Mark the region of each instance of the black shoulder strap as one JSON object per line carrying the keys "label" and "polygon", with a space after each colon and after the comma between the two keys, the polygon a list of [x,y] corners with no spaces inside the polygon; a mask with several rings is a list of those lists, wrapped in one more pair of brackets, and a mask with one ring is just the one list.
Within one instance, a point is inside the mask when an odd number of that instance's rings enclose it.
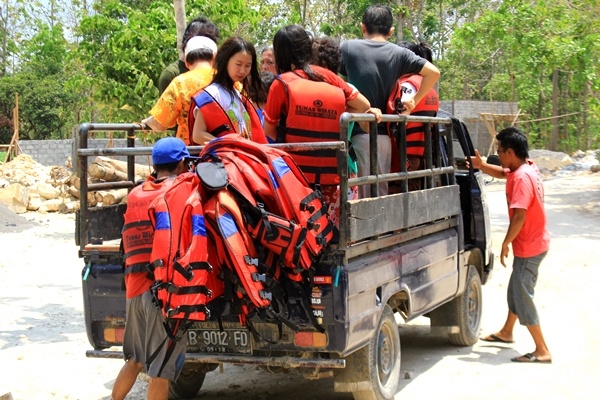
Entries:
{"label": "black shoulder strap", "polygon": [[[280,121],[277,130],[276,143],[285,143],[286,129],[286,122],[288,110],[285,110],[285,115],[283,112],[280,116]],[[288,108],[290,103],[289,90],[287,82],[283,78],[282,80],[279,75],[274,78],[281,82],[286,94],[288,104]]]}

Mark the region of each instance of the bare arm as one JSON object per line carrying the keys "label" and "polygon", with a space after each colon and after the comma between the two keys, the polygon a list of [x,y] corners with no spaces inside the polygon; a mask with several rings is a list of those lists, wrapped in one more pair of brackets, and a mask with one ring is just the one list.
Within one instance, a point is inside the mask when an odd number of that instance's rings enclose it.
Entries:
{"label": "bare arm", "polygon": [[266,136],[272,140],[274,142],[276,141],[277,137],[277,127],[265,121],[263,129]]}
{"label": "bare arm", "polygon": [[207,129],[203,114],[199,111],[198,107],[193,110],[195,118],[192,135],[193,142],[199,145],[202,145],[216,138],[208,132],[207,133]]}
{"label": "bare arm", "polygon": [[500,256],[501,264],[506,268],[505,259],[508,256],[509,250],[508,246],[517,236],[521,230],[525,222],[526,218],[526,209],[516,208],[513,211],[513,212],[505,238],[502,244],[501,252]]}
{"label": "bare arm", "polygon": [[475,169],[479,169],[483,172],[493,177],[497,178],[502,179],[506,178],[506,174],[504,169],[500,166],[489,164],[483,161],[477,149],[475,151],[475,156],[471,156],[470,159],[466,159],[468,164],[470,162]]}
{"label": "bare arm", "polygon": [[[351,100],[346,103],[347,107],[347,111],[353,113],[370,113],[374,115],[377,123],[381,122],[382,114],[381,110],[377,108],[372,108],[368,99],[363,95],[359,92],[357,97],[353,100]],[[359,123],[360,127],[367,132],[369,131],[369,122],[363,121]]]}
{"label": "bare arm", "polygon": [[151,128],[152,130],[157,132],[161,132],[165,131],[168,127],[163,126],[162,124],[155,120],[153,116],[151,116],[147,118],[143,120],[142,119],[142,124],[144,124]]}
{"label": "bare arm", "polygon": [[405,108],[404,114],[410,114],[414,108],[425,96],[435,85],[438,80],[440,76],[440,70],[431,63],[427,61],[419,73],[423,77],[420,88],[414,96],[407,96],[406,98],[402,97],[402,102]]}

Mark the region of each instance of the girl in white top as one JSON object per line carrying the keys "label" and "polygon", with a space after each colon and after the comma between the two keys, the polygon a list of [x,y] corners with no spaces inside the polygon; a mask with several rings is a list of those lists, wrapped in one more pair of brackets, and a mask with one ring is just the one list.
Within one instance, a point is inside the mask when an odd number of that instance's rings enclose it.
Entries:
{"label": "girl in white top", "polygon": [[[222,134],[237,133],[256,142],[267,143],[255,109],[247,99],[264,90],[260,77],[255,48],[251,43],[240,37],[232,37],[225,41],[218,50],[215,61],[216,71],[212,83],[203,89],[206,101],[201,104],[197,104],[194,110],[195,120],[192,133],[194,143],[203,144]],[[214,100],[224,114],[216,112],[214,107],[202,107]],[[218,126],[218,133],[212,128]]]}

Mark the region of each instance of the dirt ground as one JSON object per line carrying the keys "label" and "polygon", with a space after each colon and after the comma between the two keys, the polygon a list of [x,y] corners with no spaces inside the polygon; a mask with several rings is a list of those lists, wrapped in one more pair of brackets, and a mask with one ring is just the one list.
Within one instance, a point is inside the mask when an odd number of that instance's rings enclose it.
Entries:
{"label": "dirt ground", "polygon": [[[402,343],[402,371],[401,390],[395,398],[444,399],[480,399],[495,400],[515,398],[576,399],[599,398],[600,392],[597,384],[600,368],[597,358],[600,353],[600,319],[596,317],[600,296],[600,198],[600,173],[571,172],[547,177],[545,181],[547,210],[552,238],[551,250],[542,265],[536,293],[536,298],[544,332],[554,359],[553,365],[532,365],[511,363],[509,358],[533,350],[533,343],[525,328],[517,326],[514,346],[480,342],[471,347],[462,348],[449,345],[444,336],[430,333],[425,318],[399,326]],[[122,364],[118,359],[86,359],[84,351],[91,349],[85,333],[81,287],[82,260],[78,258],[74,238],[74,215],[27,213],[20,217],[0,206],[0,281],[3,285],[0,296],[0,396],[10,392],[15,400],[76,399],[108,399],[115,378]],[[217,370],[207,375],[200,399],[351,399],[351,394],[333,392],[331,379],[305,381],[297,372],[274,374],[251,367],[224,365],[223,373]],[[510,269],[504,269],[497,260],[493,278],[483,289],[484,303],[482,335],[498,330],[506,315],[505,293]],[[503,182],[492,181],[487,187],[494,237],[494,250],[497,254],[507,225]],[[128,399],[144,399],[145,382],[138,381]]]}

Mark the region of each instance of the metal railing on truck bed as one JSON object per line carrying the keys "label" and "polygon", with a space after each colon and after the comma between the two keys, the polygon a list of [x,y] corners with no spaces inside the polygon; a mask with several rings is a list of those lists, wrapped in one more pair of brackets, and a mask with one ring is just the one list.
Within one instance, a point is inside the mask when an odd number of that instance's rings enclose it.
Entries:
{"label": "metal railing on truck bed", "polygon": [[[446,229],[459,223],[458,218],[461,212],[459,189],[455,181],[453,161],[454,157],[452,130],[452,120],[448,118],[396,115],[383,115],[382,122],[397,123],[396,143],[398,147],[399,161],[399,172],[348,178],[347,162],[348,146],[348,128],[351,122],[370,121],[370,171],[377,171],[377,126],[373,115],[344,113],[340,120],[340,140],[345,143],[338,155],[338,160],[340,179],[340,215],[347,217],[340,219],[339,227],[340,235],[338,249],[342,252],[346,264],[348,259],[418,237]],[[424,122],[425,134],[424,170],[407,171],[406,140],[406,126],[408,122]],[[370,185],[371,198],[348,201],[348,188],[355,185]],[[396,193],[379,197],[377,186],[379,182],[396,182],[400,190]],[[424,190],[408,191],[408,180],[424,178]],[[445,128],[439,130],[441,124]]]}
{"label": "metal railing on truck bed", "polygon": [[[376,143],[377,129],[373,115],[344,113],[340,120],[340,141],[331,142],[271,145],[285,150],[308,151],[337,149],[338,171],[340,178],[340,215],[348,217],[340,219],[339,229],[340,233],[338,249],[343,252],[346,260],[357,255],[449,227],[456,222],[451,219],[460,213],[460,203],[454,178],[453,145],[442,146],[443,142],[452,144],[452,129],[432,129],[432,125],[452,125],[450,118],[423,117],[396,115],[384,115],[382,122],[398,123],[397,141],[400,163],[400,172],[349,178],[347,164],[349,150],[348,131],[350,122],[370,121],[370,159],[372,171],[377,171],[377,147]],[[82,252],[88,244],[100,246],[104,241],[119,239],[126,205],[122,204],[99,207],[89,207],[87,193],[97,190],[106,190],[123,188],[132,189],[135,185],[135,156],[151,155],[151,147],[135,147],[136,133],[144,130],[140,124],[82,124],[77,131],[76,144],[77,171],[80,178],[80,208],[76,226],[76,242]],[[127,181],[88,183],[88,171],[89,157],[118,156],[127,158]],[[406,122],[423,122],[425,127],[425,169],[416,171],[406,171]],[[96,149],[87,147],[91,132],[124,132],[128,147]],[[348,201],[348,187],[370,184],[372,198]],[[398,182],[400,192],[380,197],[376,193],[378,182]],[[408,192],[408,179],[424,179],[424,190]],[[190,146],[190,154],[198,154],[204,146]],[[420,225],[420,231],[409,230]]]}

